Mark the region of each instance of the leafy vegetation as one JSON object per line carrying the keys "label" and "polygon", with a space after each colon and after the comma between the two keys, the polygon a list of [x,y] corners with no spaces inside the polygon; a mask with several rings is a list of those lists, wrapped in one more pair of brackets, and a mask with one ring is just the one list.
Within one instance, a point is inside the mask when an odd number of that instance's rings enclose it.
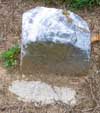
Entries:
{"label": "leafy vegetation", "polygon": [[44,4],[48,5],[52,4],[53,5],[60,5],[61,7],[61,5],[71,8],[77,9],[81,9],[86,7],[87,8],[91,8],[95,6],[100,6],[100,0],[54,0],[56,1],[52,0],[43,0]]}
{"label": "leafy vegetation", "polygon": [[100,4],[100,0],[71,0],[70,7],[77,9],[86,8],[84,7],[89,8],[93,8],[95,6],[99,6]]}
{"label": "leafy vegetation", "polygon": [[35,2],[41,2],[46,6],[60,7],[68,8],[75,9],[81,9],[86,8],[91,9],[95,6],[100,6],[100,0],[22,0],[22,2],[32,2],[30,3]]}
{"label": "leafy vegetation", "polygon": [[6,51],[2,53],[0,57],[3,61],[4,66],[8,68],[16,66],[18,63],[19,56],[20,52],[20,48],[19,45],[15,45],[15,46]]}

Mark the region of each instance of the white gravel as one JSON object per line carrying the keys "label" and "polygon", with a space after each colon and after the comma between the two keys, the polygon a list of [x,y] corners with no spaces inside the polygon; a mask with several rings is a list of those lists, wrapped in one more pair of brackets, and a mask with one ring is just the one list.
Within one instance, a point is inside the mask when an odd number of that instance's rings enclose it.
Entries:
{"label": "white gravel", "polygon": [[12,82],[12,84],[13,85],[9,86],[9,91],[10,91],[18,96],[18,99],[23,101],[26,102],[30,102],[37,103],[41,105],[52,104],[56,102],[61,102],[65,104],[74,105],[76,104],[76,94],[75,90],[71,89],[72,88],[62,87],[58,87],[49,85],[40,81],[22,81],[24,80],[20,81],[19,80]]}

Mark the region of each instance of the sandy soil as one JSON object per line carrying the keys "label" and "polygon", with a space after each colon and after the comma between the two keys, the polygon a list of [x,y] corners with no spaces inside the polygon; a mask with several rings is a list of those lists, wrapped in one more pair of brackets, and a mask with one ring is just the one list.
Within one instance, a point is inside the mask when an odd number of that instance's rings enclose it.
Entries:
{"label": "sandy soil", "polygon": [[[100,89],[100,42],[99,42],[92,44],[91,62],[90,66],[89,73],[87,76],[83,77],[66,77],[62,79],[60,75],[56,81],[55,79],[55,84],[59,86],[59,82],[57,82],[62,80],[64,84],[74,88],[77,92],[79,99],[79,100],[76,106],[72,107],[59,103],[59,104],[43,106],[41,107],[35,107],[33,103],[27,103],[19,102],[16,98],[16,96],[12,94],[8,91],[8,87],[11,83],[13,81],[17,79],[29,80],[31,79],[31,75],[29,76],[21,75],[21,72],[20,74],[19,69],[8,70],[4,68],[0,65],[0,113],[100,113],[100,95],[99,97]],[[6,50],[14,44],[16,43],[20,43],[21,23],[21,18],[22,12],[26,10],[36,6],[42,3],[31,3],[33,2],[22,3],[18,0],[17,4],[11,0],[9,0],[8,4],[7,1],[4,3],[0,3],[0,52]],[[92,10],[94,11],[82,11],[76,12],[80,15],[86,20],[88,21],[93,35],[96,34],[100,33],[100,8],[96,8]],[[49,83],[53,83],[52,82],[49,78]],[[35,81],[35,77],[33,77],[34,79]]]}

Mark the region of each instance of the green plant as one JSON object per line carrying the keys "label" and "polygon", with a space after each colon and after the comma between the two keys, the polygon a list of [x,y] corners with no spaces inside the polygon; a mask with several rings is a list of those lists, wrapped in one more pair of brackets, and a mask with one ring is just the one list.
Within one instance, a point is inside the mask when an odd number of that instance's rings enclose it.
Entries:
{"label": "green plant", "polygon": [[71,0],[70,7],[73,8],[77,9],[81,9],[86,7],[87,8],[93,8],[95,6],[100,6],[100,0]]}
{"label": "green plant", "polygon": [[15,46],[6,51],[1,54],[1,56],[0,56],[4,63],[3,63],[5,67],[9,68],[10,67],[16,66],[18,63],[20,53],[20,49],[19,45],[15,45]]}
{"label": "green plant", "polygon": [[49,5],[53,5],[53,6],[57,5],[60,6],[58,5],[62,6],[60,5],[71,8],[72,9],[81,9],[86,7],[87,8],[93,8],[95,6],[100,6],[100,0],[43,0],[43,3],[48,6]]}

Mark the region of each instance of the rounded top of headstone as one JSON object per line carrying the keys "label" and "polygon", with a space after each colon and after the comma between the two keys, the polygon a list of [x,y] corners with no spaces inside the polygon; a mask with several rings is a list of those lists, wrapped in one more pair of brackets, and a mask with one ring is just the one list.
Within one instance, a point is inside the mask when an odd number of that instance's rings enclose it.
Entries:
{"label": "rounded top of headstone", "polygon": [[81,18],[81,17],[74,13],[70,11],[65,11],[61,9],[52,8],[42,7],[37,7],[28,11],[23,14],[22,25],[22,41],[24,45],[25,45],[30,42],[34,42],[39,41],[41,42],[48,41],[56,43],[61,43],[68,44],[68,43],[83,50],[90,51],[90,43],[91,45],[90,36],[90,31],[87,22]]}

